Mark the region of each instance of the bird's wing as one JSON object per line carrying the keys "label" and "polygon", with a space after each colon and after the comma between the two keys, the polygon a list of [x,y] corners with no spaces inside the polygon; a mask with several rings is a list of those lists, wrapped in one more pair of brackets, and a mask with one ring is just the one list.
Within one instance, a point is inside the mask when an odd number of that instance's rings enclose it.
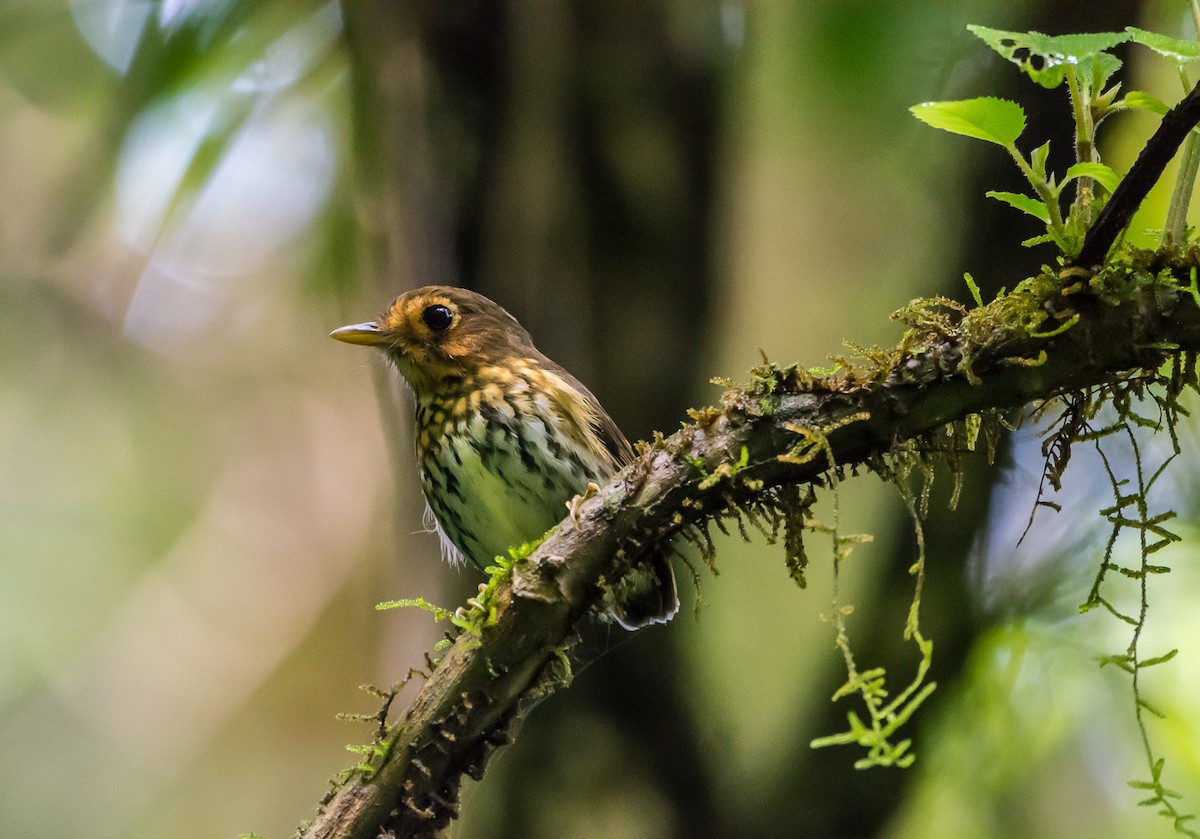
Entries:
{"label": "bird's wing", "polygon": [[588,415],[587,421],[596,435],[604,450],[614,461],[615,471],[632,462],[634,455],[633,447],[600,403],[587,387],[562,367],[542,356],[546,368],[562,379],[584,399]]}

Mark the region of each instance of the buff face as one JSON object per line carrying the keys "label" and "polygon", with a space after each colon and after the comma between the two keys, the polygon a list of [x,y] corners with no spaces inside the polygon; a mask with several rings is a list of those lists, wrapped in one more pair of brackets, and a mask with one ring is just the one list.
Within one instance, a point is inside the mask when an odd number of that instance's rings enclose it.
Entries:
{"label": "buff face", "polygon": [[[400,295],[377,321],[344,327],[331,334],[339,340],[376,347],[389,358],[411,387],[415,398],[416,454],[424,494],[450,557],[462,556],[483,569],[510,547],[536,539],[564,518],[568,502],[592,483],[603,483],[633,456],[630,445],[593,396],[579,381],[536,349],[527,331],[504,309],[476,292],[444,286],[430,286]],[[618,621],[630,626],[670,617],[677,607],[673,575],[666,561],[660,558],[652,572],[654,584],[641,587],[650,595]]]}

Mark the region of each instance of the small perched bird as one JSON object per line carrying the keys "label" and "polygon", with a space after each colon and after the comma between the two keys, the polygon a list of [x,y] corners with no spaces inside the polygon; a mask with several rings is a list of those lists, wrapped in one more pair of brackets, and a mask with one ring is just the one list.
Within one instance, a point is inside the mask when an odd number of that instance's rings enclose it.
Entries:
{"label": "small perched bird", "polygon": [[[566,516],[569,502],[593,483],[602,484],[634,456],[630,444],[590,391],[569,373],[536,349],[528,332],[502,307],[476,292],[447,286],[427,286],[398,296],[379,320],[342,327],[330,333],[336,340],[379,348],[411,386],[415,399],[416,458],[425,497],[450,558],[465,557],[482,570],[511,547],[539,538]],[[674,576],[666,557],[656,557],[652,563],[629,573],[610,615],[628,629],[668,620],[679,608]]]}

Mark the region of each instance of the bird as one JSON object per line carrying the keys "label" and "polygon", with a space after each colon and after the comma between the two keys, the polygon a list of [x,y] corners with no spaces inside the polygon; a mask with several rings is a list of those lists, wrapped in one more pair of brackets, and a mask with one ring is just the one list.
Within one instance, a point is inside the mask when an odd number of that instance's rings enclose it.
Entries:
{"label": "bird", "polygon": [[[336,340],[379,349],[407,383],[413,395],[416,460],[423,492],[446,555],[452,561],[466,560],[483,570],[512,548],[538,539],[565,518],[575,497],[593,491],[634,458],[633,448],[595,396],[569,372],[540,352],[526,329],[504,308],[477,292],[458,287],[433,285],[402,293],[377,320],[344,326],[329,333]],[[604,615],[629,630],[667,621],[678,611],[677,582],[665,553],[626,573],[617,599],[610,598]]]}

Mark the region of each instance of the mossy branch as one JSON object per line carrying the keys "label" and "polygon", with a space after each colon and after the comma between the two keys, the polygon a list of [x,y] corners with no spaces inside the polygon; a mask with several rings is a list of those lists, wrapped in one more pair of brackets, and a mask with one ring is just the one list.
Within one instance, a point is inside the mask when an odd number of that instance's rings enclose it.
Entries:
{"label": "mossy branch", "polygon": [[[772,501],[782,489],[820,481],[831,453],[840,468],[863,463],[909,440],[928,440],[948,423],[1086,388],[1141,377],[1152,378],[1173,355],[1200,351],[1200,311],[1187,283],[1200,252],[1167,264],[1153,254],[1137,254],[1130,265],[1089,276],[1077,269],[1033,278],[989,305],[952,318],[947,301],[919,301],[898,314],[912,326],[899,347],[874,353],[867,365],[818,380],[793,367],[759,367],[754,387],[726,392],[721,407],[693,413],[695,420],[673,435],[643,446],[637,461],[585,502],[526,559],[515,564],[481,610],[479,632],[462,633],[437,665],[403,718],[389,727],[368,769],[358,768],[333,791],[303,835],[311,837],[375,837],[383,828],[401,836],[436,836],[455,816],[462,777],[481,777],[491,751],[508,741],[512,723],[533,703],[563,683],[563,652],[609,582],[681,531],[737,504]],[[823,429],[828,451],[809,458],[795,456],[805,439],[797,428]],[[721,472],[729,478],[714,483],[708,477]]]}
{"label": "mossy branch", "polygon": [[439,836],[456,815],[462,778],[482,776],[491,752],[509,741],[512,726],[532,704],[569,680],[568,650],[580,623],[633,563],[731,508],[773,507],[786,522],[800,486],[819,482],[832,461],[841,469],[875,460],[909,441],[928,444],[949,424],[1069,393],[1130,380],[1162,381],[1158,371],[1169,359],[1188,356],[1173,367],[1195,384],[1194,354],[1200,351],[1200,297],[1195,280],[1200,251],[1126,254],[1119,262],[1106,261],[1113,244],[1183,138],[1200,118],[1200,94],[1194,89],[1165,120],[1088,233],[1076,265],[1056,274],[1048,269],[990,304],[968,311],[946,300],[915,301],[896,316],[910,327],[899,347],[869,352],[866,363],[820,379],[794,367],[760,366],[753,387],[727,391],[719,408],[691,412],[692,422],[673,435],[642,446],[637,461],[584,501],[532,554],[508,567],[465,617],[474,622],[445,653],[402,718],[388,727],[325,799],[303,837],[370,839],[386,832],[403,837]]}

